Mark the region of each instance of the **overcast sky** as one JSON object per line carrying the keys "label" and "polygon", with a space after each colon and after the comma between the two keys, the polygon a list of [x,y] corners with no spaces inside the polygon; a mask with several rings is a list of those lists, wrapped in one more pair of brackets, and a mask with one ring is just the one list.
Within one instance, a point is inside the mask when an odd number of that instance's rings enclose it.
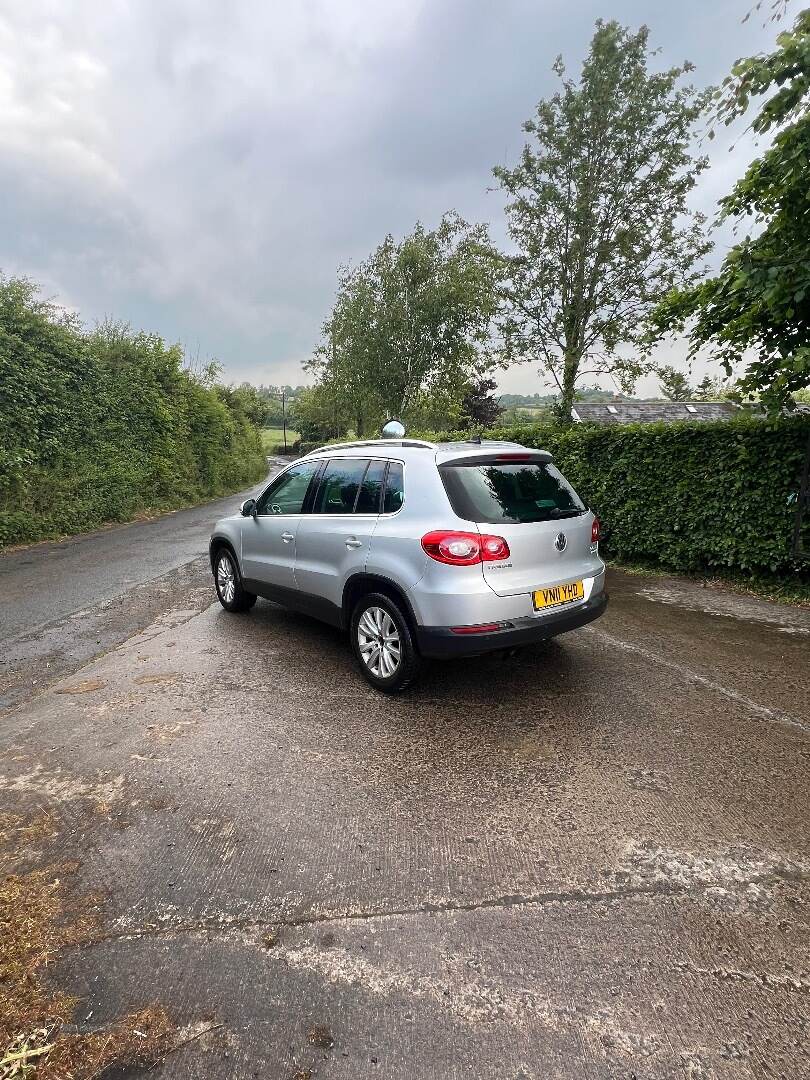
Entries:
{"label": "overcast sky", "polygon": [[[699,86],[720,80],[736,58],[769,47],[776,32],[757,16],[740,24],[752,0],[614,0],[608,5],[585,0],[158,0],[0,0],[0,270],[37,279],[48,294],[92,323],[108,314],[182,342],[191,354],[220,359],[228,379],[270,383],[304,381],[300,363],[310,354],[332,302],[338,264],[362,258],[390,231],[401,236],[419,219],[432,227],[447,208],[491,225],[495,239],[505,244],[501,199],[490,190],[492,164],[514,161],[524,141],[519,125],[555,84],[550,65],[559,52],[576,71],[598,16],[649,27],[662,66],[691,59]],[[694,202],[709,213],[753,155],[745,136],[730,153],[727,138],[709,145],[713,167],[703,177]],[[535,369],[523,366],[499,378],[502,389],[530,392],[544,389]]]}

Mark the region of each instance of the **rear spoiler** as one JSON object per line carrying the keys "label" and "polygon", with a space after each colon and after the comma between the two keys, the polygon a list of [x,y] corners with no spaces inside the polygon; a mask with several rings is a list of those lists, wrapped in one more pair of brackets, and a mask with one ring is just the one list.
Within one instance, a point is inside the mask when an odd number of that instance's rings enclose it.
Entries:
{"label": "rear spoiler", "polygon": [[546,451],[527,448],[523,450],[504,450],[495,452],[488,450],[482,453],[467,453],[460,457],[451,458],[437,463],[440,469],[447,466],[472,466],[527,463],[549,463],[553,460],[551,454]]}

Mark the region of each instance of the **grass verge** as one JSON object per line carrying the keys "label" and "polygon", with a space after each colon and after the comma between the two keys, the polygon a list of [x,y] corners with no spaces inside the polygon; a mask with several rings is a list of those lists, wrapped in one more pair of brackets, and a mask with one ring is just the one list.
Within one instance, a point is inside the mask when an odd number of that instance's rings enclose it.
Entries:
{"label": "grass verge", "polygon": [[80,1031],[73,1020],[78,1001],[46,980],[46,972],[63,950],[91,942],[99,929],[93,898],[73,899],[65,883],[77,867],[65,863],[16,873],[17,852],[53,836],[53,821],[45,816],[27,824],[14,815],[0,815],[0,1027],[0,1080],[93,1080],[111,1066],[152,1065],[170,1049],[175,1028],[163,1006],[157,1005],[135,1011],[98,1030]]}

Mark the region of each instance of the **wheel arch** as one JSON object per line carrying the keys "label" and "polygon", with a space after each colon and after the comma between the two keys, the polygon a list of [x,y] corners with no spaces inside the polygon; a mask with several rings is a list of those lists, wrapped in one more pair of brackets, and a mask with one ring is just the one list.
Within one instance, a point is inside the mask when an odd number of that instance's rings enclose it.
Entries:
{"label": "wheel arch", "polygon": [[357,602],[366,594],[376,592],[386,595],[400,606],[408,622],[415,641],[418,624],[413,607],[405,591],[390,579],[378,574],[361,572],[353,575],[345,582],[341,610],[341,625],[344,630],[350,629],[351,614]]}
{"label": "wheel arch", "polygon": [[223,548],[228,549],[233,556],[238,571],[241,576],[241,567],[239,563],[239,559],[233,543],[231,539],[222,535],[214,535],[209,542],[209,558],[212,574],[215,569],[215,562],[217,555]]}

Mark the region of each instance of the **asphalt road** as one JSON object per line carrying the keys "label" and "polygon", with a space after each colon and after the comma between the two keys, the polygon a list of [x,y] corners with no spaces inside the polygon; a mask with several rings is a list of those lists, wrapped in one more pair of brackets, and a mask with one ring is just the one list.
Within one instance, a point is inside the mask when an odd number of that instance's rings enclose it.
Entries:
{"label": "asphalt road", "polygon": [[0,778],[0,811],[53,814],[58,837],[24,854],[31,866],[76,859],[71,889],[103,896],[103,930],[94,944],[65,954],[50,975],[80,999],[79,1024],[89,1030],[139,1006],[165,1002],[188,1040],[148,1074],[156,1078],[388,1080],[750,1080],[810,1077],[810,613],[662,577],[609,573],[610,608],[603,620],[520,657],[435,664],[412,694],[392,700],[377,695],[357,676],[340,633],[262,601],[246,616],[230,616],[213,603],[209,572],[200,558],[181,568],[185,584],[158,597],[142,630],[5,713]]}
{"label": "asphalt road", "polygon": [[[95,532],[0,553],[0,710],[19,702],[58,675],[64,674],[145,626],[179,594],[192,601],[190,565],[206,555],[212,522],[235,510],[256,488],[241,493],[190,509],[126,525],[111,526]],[[269,475],[278,470],[279,460],[273,459]]]}

